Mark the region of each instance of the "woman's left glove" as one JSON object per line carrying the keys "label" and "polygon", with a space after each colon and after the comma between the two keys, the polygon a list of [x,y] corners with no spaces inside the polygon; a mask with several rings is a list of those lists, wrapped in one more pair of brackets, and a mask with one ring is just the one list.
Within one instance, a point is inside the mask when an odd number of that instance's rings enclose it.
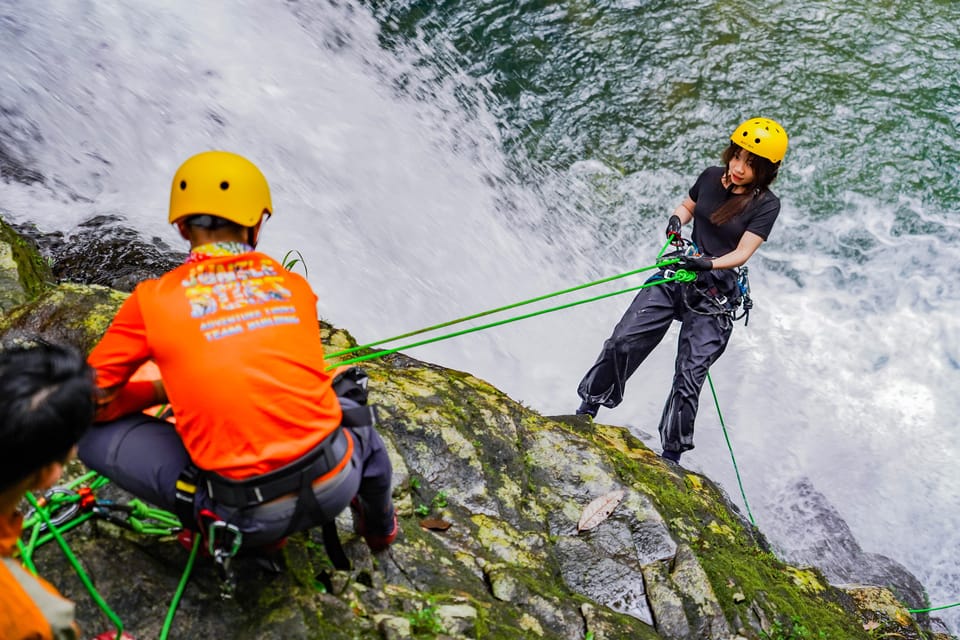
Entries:
{"label": "woman's left glove", "polygon": [[666,237],[672,241],[670,242],[678,242],[681,238],[681,232],[682,224],[680,218],[676,215],[671,215],[668,221],[668,224],[665,231]]}
{"label": "woman's left glove", "polygon": [[713,264],[711,260],[705,258],[689,256],[681,256],[678,263],[673,266],[677,269],[682,269],[695,272],[709,271],[713,269]]}

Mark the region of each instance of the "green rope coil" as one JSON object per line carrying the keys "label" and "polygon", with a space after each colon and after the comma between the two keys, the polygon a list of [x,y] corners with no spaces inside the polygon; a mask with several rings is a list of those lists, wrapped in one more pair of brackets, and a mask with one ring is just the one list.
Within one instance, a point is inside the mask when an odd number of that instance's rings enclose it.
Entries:
{"label": "green rope coil", "polygon": [[26,497],[53,535],[68,561],[98,606],[115,626],[117,630],[116,640],[121,640],[123,631],[123,623],[98,592],[87,574],[57,528],[51,520],[45,509],[40,506],[32,494],[27,493]]}

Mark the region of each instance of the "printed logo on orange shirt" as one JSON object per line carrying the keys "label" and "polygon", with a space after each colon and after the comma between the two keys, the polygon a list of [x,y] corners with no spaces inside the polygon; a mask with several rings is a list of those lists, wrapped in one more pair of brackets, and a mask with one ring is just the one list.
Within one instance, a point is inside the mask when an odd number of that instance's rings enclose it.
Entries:
{"label": "printed logo on orange shirt", "polygon": [[[274,325],[300,323],[295,308],[286,303],[293,294],[284,285],[284,276],[278,273],[275,262],[251,258],[224,265],[213,261],[196,263],[182,282],[191,310],[191,318],[206,318],[200,327],[208,341]],[[220,314],[213,319],[212,314]]]}

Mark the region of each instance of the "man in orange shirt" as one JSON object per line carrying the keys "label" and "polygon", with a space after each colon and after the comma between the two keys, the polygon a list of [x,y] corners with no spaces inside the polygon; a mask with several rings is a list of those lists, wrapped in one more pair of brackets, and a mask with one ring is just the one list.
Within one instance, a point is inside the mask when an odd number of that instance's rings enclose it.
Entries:
{"label": "man in orange shirt", "polygon": [[27,491],[48,489],[59,480],[65,464],[75,453],[77,441],[90,424],[94,411],[94,375],[80,354],[63,347],[41,344],[33,347],[9,349],[0,353],[0,637],[4,640],[62,640],[79,638],[79,632],[74,621],[74,604],[63,597],[47,582],[30,574],[12,557],[22,530],[23,516],[17,511]]}
{"label": "man in orange shirt", "polygon": [[[332,521],[352,501],[360,531],[373,551],[385,550],[399,530],[391,497],[391,465],[382,440],[368,419],[356,420],[358,404],[336,396],[324,359],[314,293],[304,278],[285,269],[279,262],[255,249],[263,221],[273,213],[268,183],[258,168],[245,158],[223,151],[210,151],[189,158],[175,174],[171,188],[169,219],[192,248],[185,263],[158,278],[142,282],[120,308],[113,322],[87,359],[97,372],[98,401],[97,422],[80,443],[80,458],[87,464],[133,494],[182,516],[185,500],[194,519],[212,518],[241,532],[244,545],[258,546],[278,541],[290,533]],[[175,425],[141,413],[146,408],[167,401],[173,409]],[[161,379],[130,380],[141,366],[155,361]]]}

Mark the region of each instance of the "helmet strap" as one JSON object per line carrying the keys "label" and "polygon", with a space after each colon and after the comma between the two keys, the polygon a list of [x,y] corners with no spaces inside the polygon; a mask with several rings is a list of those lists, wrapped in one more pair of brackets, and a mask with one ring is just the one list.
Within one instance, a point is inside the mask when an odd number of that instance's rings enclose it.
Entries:
{"label": "helmet strap", "polygon": [[256,248],[259,239],[260,231],[263,220],[263,218],[252,227],[247,227],[247,243],[252,247]]}

